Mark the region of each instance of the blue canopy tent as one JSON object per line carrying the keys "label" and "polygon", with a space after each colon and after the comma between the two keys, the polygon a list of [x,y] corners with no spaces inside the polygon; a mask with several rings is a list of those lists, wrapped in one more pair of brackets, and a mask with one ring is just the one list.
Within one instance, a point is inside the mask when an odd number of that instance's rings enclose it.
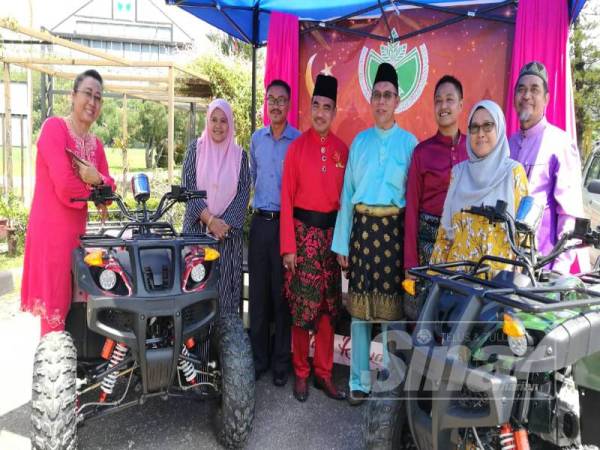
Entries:
{"label": "blue canopy tent", "polygon": [[[504,4],[517,4],[517,1],[490,1],[483,0],[479,2],[450,0],[312,0],[293,1],[289,0],[166,0],[168,4],[176,5],[206,22],[239,39],[256,46],[263,46],[266,42],[269,24],[269,16],[272,11],[284,12],[298,16],[300,20],[319,22],[326,25],[345,19],[358,16],[379,15],[382,9],[390,10],[398,6],[422,7],[441,10],[465,17],[474,17],[500,19],[489,14],[487,8],[497,9]],[[586,0],[567,0],[572,22],[576,19]],[[470,11],[457,12],[456,6],[474,5]]]}
{"label": "blue canopy tent", "polygon": [[[167,4],[176,5],[204,21],[253,46],[252,95],[252,118],[256,115],[256,49],[266,44],[269,27],[270,13],[275,11],[292,14],[309,25],[301,32],[309,32],[316,28],[327,28],[366,35],[371,38],[384,41],[401,40],[473,17],[482,19],[513,23],[513,19],[493,14],[497,10],[513,4],[516,9],[518,0],[481,0],[477,1],[443,0],[305,0],[298,1],[286,0],[166,0]],[[453,16],[436,24],[403,36],[393,38],[391,34],[384,36],[372,35],[340,27],[338,23],[348,19],[359,17],[379,16],[385,11],[391,11],[408,7],[419,7],[448,13]],[[568,4],[571,22],[575,20],[583,7],[586,0],[565,0]]]}

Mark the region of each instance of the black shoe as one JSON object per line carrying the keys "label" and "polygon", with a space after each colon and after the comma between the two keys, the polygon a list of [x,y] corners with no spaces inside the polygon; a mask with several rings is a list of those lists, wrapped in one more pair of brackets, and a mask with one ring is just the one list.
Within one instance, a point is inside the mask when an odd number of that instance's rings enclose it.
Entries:
{"label": "black shoe", "polygon": [[308,397],[308,387],[307,378],[302,378],[296,377],[293,390],[293,394],[296,399],[301,402],[305,402]]}
{"label": "black shoe", "polygon": [[282,387],[285,386],[288,380],[288,373],[285,371],[275,371],[274,369],[273,374],[273,384],[278,387]]}
{"label": "black shoe", "polygon": [[255,369],[255,381],[258,381],[262,375],[267,371],[265,370]]}
{"label": "black shoe", "polygon": [[348,399],[348,403],[352,406],[357,406],[361,404],[368,398],[369,394],[364,392],[360,390],[352,390],[349,395],[347,399]]}

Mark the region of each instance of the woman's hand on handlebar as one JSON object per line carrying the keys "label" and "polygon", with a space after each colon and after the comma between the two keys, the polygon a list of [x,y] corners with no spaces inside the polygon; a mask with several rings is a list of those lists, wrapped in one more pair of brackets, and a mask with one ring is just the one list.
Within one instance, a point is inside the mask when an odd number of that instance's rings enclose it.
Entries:
{"label": "woman's hand on handlebar", "polygon": [[79,175],[82,181],[87,184],[94,185],[98,185],[102,184],[102,178],[100,174],[96,168],[89,162],[85,162],[75,161],[78,169]]}

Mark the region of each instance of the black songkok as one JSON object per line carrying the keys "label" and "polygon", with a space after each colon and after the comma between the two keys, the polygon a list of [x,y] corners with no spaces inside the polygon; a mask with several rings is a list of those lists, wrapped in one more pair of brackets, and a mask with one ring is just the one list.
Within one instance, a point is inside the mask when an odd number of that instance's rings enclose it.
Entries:
{"label": "black songkok", "polygon": [[335,77],[322,74],[319,74],[316,79],[313,96],[321,96],[326,97],[332,99],[335,103],[337,100],[337,80]]}
{"label": "black songkok", "polygon": [[380,64],[378,68],[377,73],[373,85],[379,82],[386,81],[392,83],[398,91],[398,78],[397,73],[394,67],[391,64],[383,62],[385,63]]}

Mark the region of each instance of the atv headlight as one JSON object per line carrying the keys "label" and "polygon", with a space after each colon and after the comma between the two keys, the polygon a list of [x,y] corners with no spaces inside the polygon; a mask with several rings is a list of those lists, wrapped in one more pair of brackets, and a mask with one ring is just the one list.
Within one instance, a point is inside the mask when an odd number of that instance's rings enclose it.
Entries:
{"label": "atv headlight", "polygon": [[204,265],[200,263],[200,264],[195,265],[192,269],[190,273],[190,276],[193,282],[198,283],[202,281],[205,278],[206,274],[206,270]]}
{"label": "atv headlight", "polygon": [[100,274],[99,279],[99,283],[102,288],[103,289],[108,291],[114,288],[117,282],[117,276],[115,272],[109,269],[104,269]]}
{"label": "atv headlight", "polygon": [[526,353],[528,345],[527,337],[524,326],[520,319],[510,314],[505,313],[503,317],[503,331],[507,336],[510,349],[517,356],[522,356]]}
{"label": "atv headlight", "polygon": [[509,346],[511,350],[515,356],[523,356],[526,354],[528,345],[527,339],[525,336],[519,337],[514,337],[508,336],[508,340]]}

